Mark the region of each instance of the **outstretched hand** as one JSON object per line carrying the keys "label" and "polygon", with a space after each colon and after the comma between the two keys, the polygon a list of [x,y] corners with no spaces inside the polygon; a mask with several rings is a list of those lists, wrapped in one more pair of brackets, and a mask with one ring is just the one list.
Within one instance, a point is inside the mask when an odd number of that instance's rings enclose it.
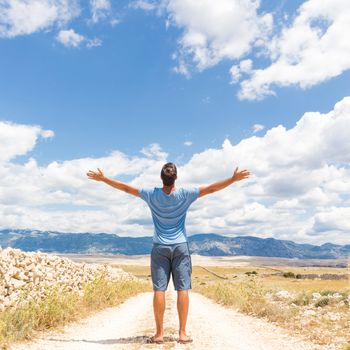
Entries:
{"label": "outstretched hand", "polygon": [[89,172],[87,174],[88,178],[96,181],[103,181],[105,177],[103,172],[98,168],[98,171],[97,172],[89,170]]}
{"label": "outstretched hand", "polygon": [[250,176],[250,172],[246,170],[238,171],[238,167],[237,166],[232,177],[235,181],[239,181],[247,178]]}

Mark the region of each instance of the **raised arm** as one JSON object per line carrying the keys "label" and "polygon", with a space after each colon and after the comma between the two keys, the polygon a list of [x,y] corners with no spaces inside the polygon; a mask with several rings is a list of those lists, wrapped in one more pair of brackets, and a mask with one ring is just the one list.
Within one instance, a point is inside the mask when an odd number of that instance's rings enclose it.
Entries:
{"label": "raised arm", "polygon": [[103,182],[117,189],[133,195],[139,197],[140,197],[138,189],[123,182],[106,177],[102,171],[98,168],[97,172],[89,170],[87,174],[88,178],[92,180],[99,181]]}
{"label": "raised arm", "polygon": [[234,172],[233,176],[224,180],[220,181],[217,182],[210,185],[204,186],[200,186],[199,191],[199,197],[221,190],[227,187],[233,183],[244,179],[248,178],[250,174],[247,170],[238,171],[238,167],[237,167]]}

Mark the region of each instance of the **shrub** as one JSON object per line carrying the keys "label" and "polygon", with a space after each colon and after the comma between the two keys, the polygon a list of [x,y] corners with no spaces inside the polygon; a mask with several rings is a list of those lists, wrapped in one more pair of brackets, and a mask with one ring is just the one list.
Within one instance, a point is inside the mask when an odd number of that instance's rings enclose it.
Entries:
{"label": "shrub", "polygon": [[315,307],[323,307],[329,304],[329,300],[330,301],[328,297],[324,297],[320,299],[315,303]]}
{"label": "shrub", "polygon": [[306,305],[310,304],[311,299],[310,295],[304,292],[302,292],[295,298],[290,302],[300,306]]}
{"label": "shrub", "polygon": [[288,278],[295,278],[295,274],[292,272],[284,272],[283,275],[283,277]]}
{"label": "shrub", "polygon": [[252,275],[257,275],[258,273],[254,270],[255,271],[250,271],[244,273],[249,276]]}

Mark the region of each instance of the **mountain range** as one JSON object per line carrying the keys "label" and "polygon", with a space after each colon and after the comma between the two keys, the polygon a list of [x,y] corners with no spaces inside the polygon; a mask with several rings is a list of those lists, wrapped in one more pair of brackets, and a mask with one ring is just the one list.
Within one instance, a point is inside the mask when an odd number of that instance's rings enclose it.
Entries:
{"label": "mountain range", "polygon": [[[144,255],[150,253],[152,246],[152,237],[148,236],[142,237],[122,237],[115,234],[99,233],[67,233],[47,231],[27,230],[16,230],[6,229],[0,231],[0,246],[4,248],[9,247],[18,248],[24,251],[36,251],[57,253],[104,254]],[[319,246],[310,244],[301,244],[288,240],[281,240],[273,238],[260,238],[252,236],[243,236],[231,237],[208,233],[189,236],[188,240],[191,253],[206,256],[234,256],[238,255],[291,258],[310,259],[329,259],[350,258],[350,245],[341,245],[326,243]]]}

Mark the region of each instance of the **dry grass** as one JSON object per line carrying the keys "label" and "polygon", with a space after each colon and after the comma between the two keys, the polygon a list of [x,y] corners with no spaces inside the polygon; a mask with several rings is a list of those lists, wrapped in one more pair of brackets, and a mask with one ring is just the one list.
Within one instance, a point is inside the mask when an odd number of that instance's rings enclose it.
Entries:
{"label": "dry grass", "polygon": [[[282,327],[291,335],[297,334],[312,342],[319,344],[331,344],[337,342],[340,350],[350,350],[350,319],[349,306],[330,299],[327,295],[337,292],[341,294],[344,301],[350,292],[349,279],[332,280],[284,278],[282,272],[291,272],[295,274],[345,274],[347,269],[341,268],[317,267],[292,267],[232,266],[209,266],[205,268],[198,266],[193,266],[192,278],[194,291],[201,293],[219,303],[235,308],[244,313],[264,318]],[[146,280],[150,280],[150,266],[117,265],[126,271]],[[285,290],[294,293],[295,297],[287,300],[277,299],[268,299],[267,294],[273,294],[281,290]],[[313,316],[304,317],[303,312],[308,309],[313,309],[317,313]],[[340,314],[340,320],[332,320],[326,318],[328,314]],[[324,296],[318,301],[313,301],[311,295],[316,292]],[[254,270],[258,274],[251,274]]]}
{"label": "dry grass", "polygon": [[272,289],[276,289],[280,290],[282,289],[287,290],[293,292],[298,292],[307,291],[311,292],[330,291],[336,292],[339,291],[345,291],[350,292],[350,286],[349,281],[345,279],[339,280],[329,280],[307,279],[294,279],[286,278],[279,276],[269,276],[264,278],[264,284],[267,288]]}
{"label": "dry grass", "polygon": [[132,296],[140,292],[149,291],[150,287],[148,283],[137,281],[111,281],[100,275],[96,275],[95,279],[91,282],[84,285],[84,294],[80,295],[76,292],[62,292],[62,288],[57,285],[53,287],[47,288],[46,298],[39,300],[32,300],[24,305],[15,309],[9,308],[0,313],[0,344],[3,349],[7,349],[10,343],[23,340],[30,339],[38,332],[46,329],[59,328],[69,322],[77,320],[106,307],[115,306]]}
{"label": "dry grass", "polygon": [[203,283],[195,284],[195,291],[201,293],[219,303],[228,306],[233,307],[244,313],[260,317],[264,317],[271,321],[278,322],[284,322],[295,315],[295,310],[284,308],[279,305],[271,303],[265,297],[267,290],[259,280],[255,278],[250,278],[244,281],[236,282],[229,281],[219,282],[210,281],[212,282],[204,284]]}
{"label": "dry grass", "polygon": [[141,279],[150,279],[151,275],[151,273],[150,266],[134,265],[127,265],[113,264],[110,266],[120,268],[127,272],[132,274],[137,277]]}
{"label": "dry grass", "polygon": [[[340,349],[350,349],[349,343],[350,325],[350,320],[348,296],[350,292],[349,279],[337,280],[301,279],[286,278],[281,275],[271,275],[271,273],[285,272],[302,273],[333,273],[345,274],[344,269],[309,268],[278,268],[276,272],[268,268],[261,268],[249,266],[240,268],[234,267],[210,267],[209,270],[228,278],[223,280],[200,268],[194,268],[193,274],[194,290],[201,293],[219,303],[235,308],[244,313],[264,318],[285,328],[289,334],[298,334],[308,340],[318,344],[327,344],[338,343]],[[285,290],[293,294],[293,298],[287,299],[272,297],[268,297],[281,290]],[[316,301],[312,299],[312,294],[317,292],[323,296]],[[329,297],[336,292],[340,294],[342,298],[336,299]],[[315,315],[307,316],[303,313],[309,310],[315,311]],[[329,315],[335,315],[339,319],[330,320]],[[254,270],[258,274],[251,274]]]}

